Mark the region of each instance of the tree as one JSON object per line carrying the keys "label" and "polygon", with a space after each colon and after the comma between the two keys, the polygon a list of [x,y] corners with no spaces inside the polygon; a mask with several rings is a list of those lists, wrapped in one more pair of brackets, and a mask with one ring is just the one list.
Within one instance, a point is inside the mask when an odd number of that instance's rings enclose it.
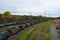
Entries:
{"label": "tree", "polygon": [[26,15],[23,15],[22,18],[22,20],[27,21],[25,20],[29,20],[28,19]]}
{"label": "tree", "polygon": [[0,14],[0,23],[3,23],[3,14]]}
{"label": "tree", "polygon": [[15,15],[15,21],[19,22],[21,18],[20,17],[18,14],[16,17]]}
{"label": "tree", "polygon": [[9,11],[5,11],[7,12],[4,12],[3,17],[4,15],[5,22],[10,22],[11,20],[11,13]]}
{"label": "tree", "polygon": [[4,18],[3,17],[3,14],[0,14],[0,19]]}

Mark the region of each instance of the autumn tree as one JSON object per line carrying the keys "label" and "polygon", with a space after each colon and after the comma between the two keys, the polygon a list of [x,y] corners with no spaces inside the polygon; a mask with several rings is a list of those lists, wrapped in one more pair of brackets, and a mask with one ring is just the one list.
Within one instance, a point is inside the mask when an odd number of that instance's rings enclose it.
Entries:
{"label": "autumn tree", "polygon": [[10,22],[11,20],[11,13],[9,11],[5,11],[7,12],[3,12],[5,13],[3,14],[5,22]]}

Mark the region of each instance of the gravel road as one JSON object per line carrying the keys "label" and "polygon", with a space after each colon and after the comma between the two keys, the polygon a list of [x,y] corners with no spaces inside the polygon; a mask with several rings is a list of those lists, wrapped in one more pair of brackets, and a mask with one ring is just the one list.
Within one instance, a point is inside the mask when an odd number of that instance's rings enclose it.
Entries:
{"label": "gravel road", "polygon": [[51,28],[51,40],[59,40],[59,37],[57,36],[59,36],[57,32],[56,25],[57,24],[53,24]]}

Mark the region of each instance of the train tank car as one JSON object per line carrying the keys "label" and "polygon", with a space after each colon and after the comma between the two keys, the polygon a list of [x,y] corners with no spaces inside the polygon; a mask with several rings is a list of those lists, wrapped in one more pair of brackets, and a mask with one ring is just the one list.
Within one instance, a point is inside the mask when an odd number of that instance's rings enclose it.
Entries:
{"label": "train tank car", "polygon": [[0,31],[0,40],[8,40],[8,36],[6,32]]}

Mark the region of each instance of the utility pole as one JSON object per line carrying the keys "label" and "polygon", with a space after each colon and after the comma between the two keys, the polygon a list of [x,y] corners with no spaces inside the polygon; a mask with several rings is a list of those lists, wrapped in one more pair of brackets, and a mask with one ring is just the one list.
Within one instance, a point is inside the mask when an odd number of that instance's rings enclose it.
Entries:
{"label": "utility pole", "polygon": [[45,10],[44,15],[45,16],[47,17],[46,12]]}
{"label": "utility pole", "polygon": [[32,13],[30,12],[31,17],[32,15]]}
{"label": "utility pole", "polygon": [[32,13],[30,11],[30,17],[32,22]]}

